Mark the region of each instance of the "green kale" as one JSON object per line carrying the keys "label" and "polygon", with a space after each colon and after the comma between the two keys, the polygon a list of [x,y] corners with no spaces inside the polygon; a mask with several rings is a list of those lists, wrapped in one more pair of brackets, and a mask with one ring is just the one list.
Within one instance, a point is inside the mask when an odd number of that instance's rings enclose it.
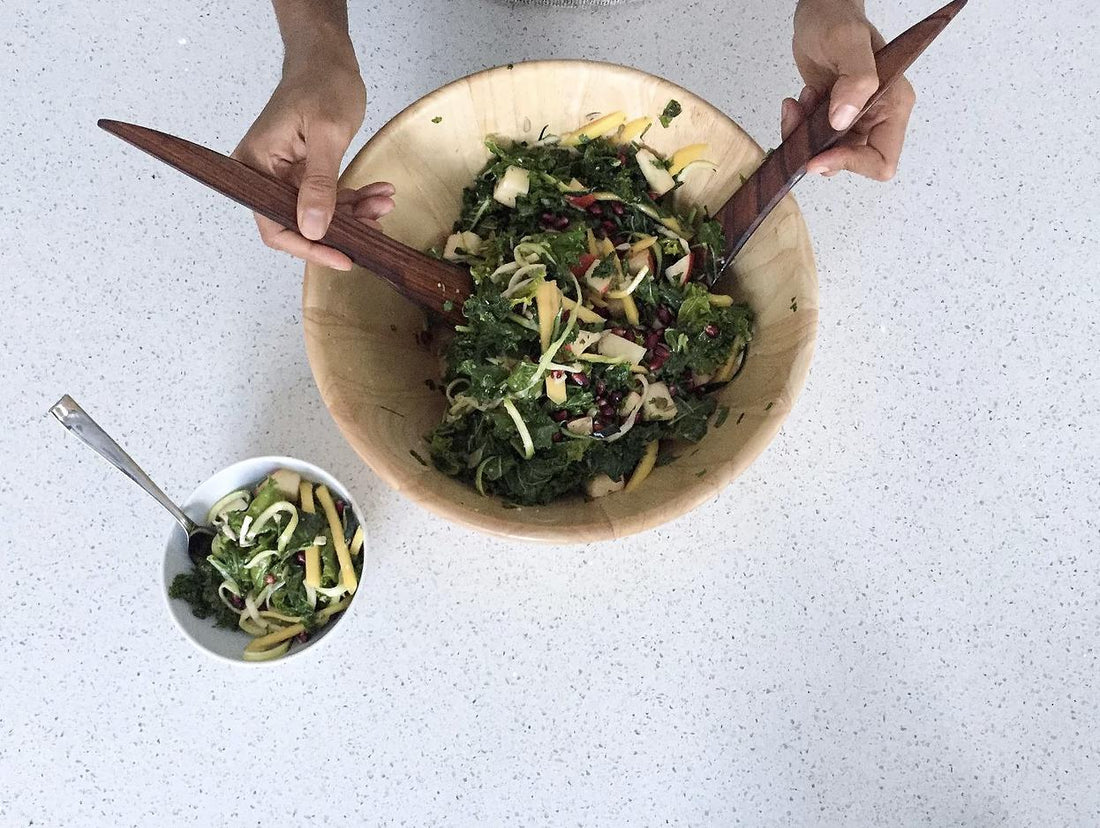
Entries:
{"label": "green kale", "polygon": [[169,598],[183,600],[190,605],[193,615],[201,619],[214,616],[217,627],[237,627],[239,616],[222,602],[218,595],[218,590],[223,578],[208,562],[202,561],[187,572],[178,574],[173,580],[169,589]]}
{"label": "green kale", "polygon": [[675,117],[681,114],[682,110],[681,104],[673,98],[666,105],[659,118],[660,122],[663,127],[667,128]]}
{"label": "green kale", "polygon": [[669,436],[693,442],[697,442],[705,436],[708,426],[708,419],[715,410],[717,405],[716,399],[710,394],[702,397],[686,396],[676,398],[677,415],[669,424]]}

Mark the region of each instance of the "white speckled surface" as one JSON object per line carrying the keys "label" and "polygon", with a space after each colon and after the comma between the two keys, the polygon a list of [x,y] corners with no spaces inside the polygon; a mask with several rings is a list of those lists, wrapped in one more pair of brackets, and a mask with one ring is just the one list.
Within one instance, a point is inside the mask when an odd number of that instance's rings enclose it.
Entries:
{"label": "white speckled surface", "polygon": [[[15,1],[0,5],[2,371],[0,634],[0,825],[469,825],[1095,825],[1100,819],[1097,638],[1100,628],[1099,158],[1096,153],[1099,16],[1091,0],[1005,5],[975,1],[912,74],[920,96],[900,177],[886,187],[854,179],[808,180],[798,189],[820,260],[822,329],[808,388],[774,446],[714,503],[658,532],[593,548],[518,547],[448,527],[382,487],[345,447],[313,389],[300,333],[300,266],[259,246],[246,213],[95,130],[97,116],[128,118],[229,150],[267,98],[280,58],[265,2],[122,4]],[[167,516],[43,413],[64,392],[72,393],[168,490],[181,496],[217,468],[246,455],[287,452],[315,461],[345,480],[371,512],[366,607],[318,664],[303,658],[271,673],[232,670],[201,656],[176,632],[156,593]],[[627,60],[697,90],[731,113],[765,144],[775,143],[781,95],[796,92],[787,4],[765,0],[647,3],[613,11],[506,10],[488,0],[357,1],[351,16],[372,97],[364,137],[419,94],[481,66],[547,55]],[[931,8],[871,1],[869,5],[889,36]]]}

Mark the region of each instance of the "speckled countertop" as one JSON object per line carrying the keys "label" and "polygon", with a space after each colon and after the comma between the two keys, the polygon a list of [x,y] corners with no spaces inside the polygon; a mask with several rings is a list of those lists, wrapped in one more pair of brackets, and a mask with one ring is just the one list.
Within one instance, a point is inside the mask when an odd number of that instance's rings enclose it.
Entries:
{"label": "speckled countertop", "polygon": [[[820,261],[822,321],[808,387],[775,444],[715,501],[667,527],[617,543],[581,548],[534,548],[492,540],[446,525],[385,488],[345,446],[314,391],[301,338],[298,264],[260,247],[246,213],[96,131],[96,117],[129,118],[229,150],[267,98],[279,65],[279,44],[265,3],[99,4],[16,0],[0,6],[0,273],[0,411],[0,591],[0,825],[792,825],[1095,825],[1100,819],[1097,637],[1100,632],[1100,300],[1096,133],[1098,11],[1092,1],[970,6],[912,75],[920,95],[900,176],[886,187],[848,178],[806,181],[798,190]],[[260,453],[292,453],[324,465],[350,485],[370,511],[366,602],[321,661],[303,658],[272,672],[231,670],[198,654],[175,630],[156,591],[167,516],[43,413],[63,392],[74,394],[170,492],[180,496],[228,461]],[[415,97],[481,66],[543,56],[626,60],[697,90],[740,120],[764,145],[776,142],[780,97],[799,89],[789,55],[789,9],[772,0],[644,3],[613,11],[509,10],[486,0],[353,3],[353,26],[372,97],[362,139]],[[926,3],[868,3],[888,35],[931,10]]]}

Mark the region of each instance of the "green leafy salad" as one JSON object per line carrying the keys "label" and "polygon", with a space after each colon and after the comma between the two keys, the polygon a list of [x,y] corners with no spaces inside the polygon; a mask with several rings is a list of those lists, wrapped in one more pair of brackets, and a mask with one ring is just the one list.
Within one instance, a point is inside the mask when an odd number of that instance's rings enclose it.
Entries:
{"label": "green leafy salad", "polygon": [[188,602],[197,618],[213,617],[218,626],[239,628],[254,638],[244,649],[245,660],[270,660],[286,653],[294,640],[305,643],[311,634],[348,606],[361,577],[363,534],[352,510],[341,499],[334,499],[327,487],[301,479],[299,474],[283,469],[272,473],[254,488],[230,492],[209,510],[208,522],[217,532],[207,556],[194,562],[193,570],[177,575],[169,589],[170,597]]}
{"label": "green leafy salad", "polygon": [[[440,470],[515,505],[541,504],[575,492],[597,497],[622,489],[634,491],[657,464],[661,440],[702,440],[717,403],[710,391],[735,377],[752,334],[753,311],[707,289],[718,273],[725,245],[721,226],[702,210],[674,208],[672,195],[689,175],[716,167],[705,159],[706,145],[690,145],[664,159],[642,142],[654,120],[612,113],[563,136],[543,136],[534,144],[487,140],[492,157],[463,196],[463,211],[441,253],[444,258],[469,265],[475,286],[446,355],[447,413],[429,438],[432,461]],[[680,112],[669,102],[662,124]]]}

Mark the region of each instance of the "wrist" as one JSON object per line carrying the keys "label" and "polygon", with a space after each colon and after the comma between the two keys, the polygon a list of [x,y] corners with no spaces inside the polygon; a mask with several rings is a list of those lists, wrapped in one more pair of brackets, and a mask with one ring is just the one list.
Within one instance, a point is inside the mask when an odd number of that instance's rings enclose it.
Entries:
{"label": "wrist", "polygon": [[342,68],[358,73],[359,69],[354,47],[346,30],[335,26],[322,25],[314,29],[307,34],[284,39],[283,75],[288,76],[309,72],[316,72],[320,67],[324,67],[324,71],[330,71],[333,67]]}

